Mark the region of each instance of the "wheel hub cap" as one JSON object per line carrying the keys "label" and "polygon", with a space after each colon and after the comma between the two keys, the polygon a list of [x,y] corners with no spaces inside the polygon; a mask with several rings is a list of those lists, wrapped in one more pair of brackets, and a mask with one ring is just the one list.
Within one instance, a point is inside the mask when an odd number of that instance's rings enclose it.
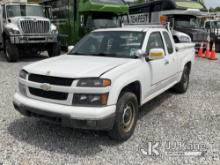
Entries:
{"label": "wheel hub cap", "polygon": [[122,117],[122,125],[125,132],[126,130],[126,132],[130,130],[132,127],[134,120],[134,109],[132,105],[127,104],[124,109]]}

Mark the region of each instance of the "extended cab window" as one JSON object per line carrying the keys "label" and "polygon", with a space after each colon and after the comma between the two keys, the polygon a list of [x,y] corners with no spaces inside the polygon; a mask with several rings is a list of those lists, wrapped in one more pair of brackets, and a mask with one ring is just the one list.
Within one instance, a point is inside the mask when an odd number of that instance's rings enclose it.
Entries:
{"label": "extended cab window", "polygon": [[147,46],[146,53],[149,54],[151,49],[158,48],[160,48],[164,50],[164,45],[161,34],[160,32],[154,32],[150,35]]}
{"label": "extended cab window", "polygon": [[167,48],[169,54],[171,54],[175,51],[174,50],[170,37],[167,32],[163,32],[163,34]]}

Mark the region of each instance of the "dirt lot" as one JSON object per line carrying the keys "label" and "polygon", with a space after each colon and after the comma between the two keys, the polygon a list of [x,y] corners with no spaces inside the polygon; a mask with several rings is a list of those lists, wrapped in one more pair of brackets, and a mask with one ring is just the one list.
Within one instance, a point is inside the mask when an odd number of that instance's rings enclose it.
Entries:
{"label": "dirt lot", "polygon": [[37,119],[29,119],[22,116],[14,110],[12,103],[13,95],[17,89],[17,79],[19,70],[25,65],[45,58],[43,56],[30,59],[24,59],[17,63],[7,63],[1,55],[0,60],[0,165],[14,165],[50,164],[48,165],[61,164],[161,164],[166,165],[193,164],[198,165],[209,164],[216,165],[220,164],[220,60],[216,61],[210,61],[206,59],[196,58],[196,62],[191,75],[190,87],[187,93],[183,95],[177,95],[169,91],[156,98],[142,107],[136,130],[131,139],[123,143],[118,143],[110,140],[105,132],[100,132],[76,130],[46,123]]}

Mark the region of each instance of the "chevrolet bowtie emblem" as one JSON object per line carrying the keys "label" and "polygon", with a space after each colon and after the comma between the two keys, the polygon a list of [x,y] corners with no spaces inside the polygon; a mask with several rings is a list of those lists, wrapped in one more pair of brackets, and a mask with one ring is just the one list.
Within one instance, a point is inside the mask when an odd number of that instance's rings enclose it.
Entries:
{"label": "chevrolet bowtie emblem", "polygon": [[44,91],[50,91],[51,90],[51,86],[52,85],[48,84],[45,83],[41,85],[40,88]]}

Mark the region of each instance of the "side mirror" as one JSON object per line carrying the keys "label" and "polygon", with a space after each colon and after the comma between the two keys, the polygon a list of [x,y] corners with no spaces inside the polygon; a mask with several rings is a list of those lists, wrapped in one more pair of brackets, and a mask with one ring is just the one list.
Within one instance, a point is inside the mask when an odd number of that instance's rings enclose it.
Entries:
{"label": "side mirror", "polygon": [[72,45],[70,46],[68,46],[68,54],[73,48],[74,50],[74,46]]}
{"label": "side mirror", "polygon": [[145,51],[144,51],[140,49],[136,51],[135,54],[136,57],[141,58],[145,56]]}
{"label": "side mirror", "polygon": [[165,57],[165,53],[163,49],[158,49],[160,48],[156,49],[151,49],[149,55],[149,60],[154,60],[163,59]]}

